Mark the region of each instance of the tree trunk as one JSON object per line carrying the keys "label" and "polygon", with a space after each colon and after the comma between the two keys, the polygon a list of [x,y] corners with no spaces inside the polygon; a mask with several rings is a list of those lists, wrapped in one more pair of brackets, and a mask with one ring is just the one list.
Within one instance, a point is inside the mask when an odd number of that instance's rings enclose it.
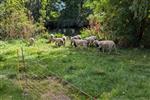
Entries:
{"label": "tree trunk", "polygon": [[144,34],[145,29],[145,25],[146,19],[143,19],[141,22],[139,27],[137,31],[137,40],[135,44],[136,47],[139,47]]}

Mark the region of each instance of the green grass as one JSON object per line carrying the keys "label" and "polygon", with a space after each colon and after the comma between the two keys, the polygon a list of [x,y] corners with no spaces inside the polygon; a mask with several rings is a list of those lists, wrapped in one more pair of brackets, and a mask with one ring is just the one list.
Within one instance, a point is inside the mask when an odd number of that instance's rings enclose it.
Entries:
{"label": "green grass", "polygon": [[[24,100],[25,98],[24,98],[22,89],[20,89],[17,85],[13,84],[13,82],[11,80],[7,79],[0,79],[0,100]],[[31,96],[28,95],[27,97],[26,95],[26,99],[30,100],[33,100]]]}
{"label": "green grass", "polygon": [[[97,49],[93,48],[84,49],[82,48],[74,48],[70,47],[68,42],[67,47],[62,47],[58,48],[53,45],[55,44],[46,44],[44,39],[39,39],[36,43],[36,45],[31,47],[26,46],[26,44],[20,40],[16,40],[8,42],[0,42],[0,48],[2,52],[0,54],[0,63],[1,61],[0,71],[1,75],[5,75],[9,80],[14,80],[16,77],[18,72],[17,67],[18,63],[17,54],[17,49],[21,50],[20,47],[23,47],[25,55],[25,59],[27,68],[27,73],[29,78],[33,78],[33,73],[35,78],[45,78],[42,76],[48,76],[52,75],[51,71],[73,84],[82,90],[96,98],[102,100],[146,100],[150,99],[150,50],[144,49],[118,49],[119,54],[113,54],[115,53],[110,54],[98,52]],[[21,93],[19,89],[12,91],[5,89],[6,91],[5,95],[12,95],[15,97]],[[82,99],[85,97],[75,95],[76,99]],[[4,96],[4,93],[0,91],[0,95]],[[11,89],[12,88],[16,88],[16,86],[12,85]],[[12,82],[6,82],[10,84],[13,84]],[[3,88],[0,89],[3,91]],[[6,84],[5,82],[2,84]]]}

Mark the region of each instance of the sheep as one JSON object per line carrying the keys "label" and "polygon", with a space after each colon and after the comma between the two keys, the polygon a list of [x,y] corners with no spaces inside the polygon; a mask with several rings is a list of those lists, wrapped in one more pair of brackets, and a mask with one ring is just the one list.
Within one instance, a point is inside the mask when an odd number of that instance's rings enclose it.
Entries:
{"label": "sheep", "polygon": [[53,38],[52,41],[54,41],[56,46],[60,46],[64,45],[65,47],[65,42],[63,38]]}
{"label": "sheep", "polygon": [[62,37],[65,42],[67,38],[66,36],[65,36]]}
{"label": "sheep", "polygon": [[33,37],[29,38],[29,39],[28,43],[29,41],[29,46],[31,46],[35,43],[35,39]]}
{"label": "sheep", "polygon": [[91,36],[84,39],[88,41],[88,45],[90,46],[93,45],[94,40],[96,40],[96,36]]}
{"label": "sheep", "polygon": [[60,46],[65,45],[66,40],[66,36],[64,36],[61,38],[54,38],[56,37],[52,34],[50,34],[50,37],[47,43],[53,43],[51,42],[55,43],[56,46]]}
{"label": "sheep", "polygon": [[99,47],[99,42],[101,41],[95,40],[93,42],[94,46]]}
{"label": "sheep", "polygon": [[66,36],[61,37],[63,38],[56,38],[52,37],[52,41],[55,42],[55,45],[60,46],[64,45],[65,47],[66,38],[67,40]]}
{"label": "sheep", "polygon": [[62,37],[62,38],[64,42],[64,46],[66,43],[67,37],[65,36]]}
{"label": "sheep", "polygon": [[50,34],[51,37],[55,37],[54,34]]}
{"label": "sheep", "polygon": [[47,43],[55,42],[53,40],[53,38],[56,37],[52,34],[51,33],[49,39]]}
{"label": "sheep", "polygon": [[98,46],[99,49],[102,49],[103,54],[105,51],[106,50],[108,50],[108,54],[109,53],[113,50],[117,51],[116,50],[116,45],[114,41],[110,40],[105,40],[101,41],[95,40],[94,43],[97,47]]}
{"label": "sheep", "polygon": [[75,47],[83,46],[83,47],[87,48],[88,44],[88,42],[89,41],[85,40],[74,39],[73,42]]}
{"label": "sheep", "polygon": [[75,39],[81,39],[81,36],[80,35],[76,35],[76,36],[71,37],[71,44],[72,46]]}

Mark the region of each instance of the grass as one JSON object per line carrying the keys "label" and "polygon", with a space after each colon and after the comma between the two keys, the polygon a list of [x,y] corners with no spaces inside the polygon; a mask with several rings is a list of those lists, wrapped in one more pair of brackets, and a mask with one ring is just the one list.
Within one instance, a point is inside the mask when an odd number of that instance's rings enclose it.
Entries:
{"label": "grass", "polygon": [[[20,40],[6,41],[7,42],[0,41],[0,48],[2,52],[0,54],[0,63],[1,61],[0,71],[1,75],[7,77],[7,80],[2,80],[2,84],[13,84],[10,88],[14,88],[14,91],[11,91],[9,87],[2,88],[5,86],[1,85],[1,90],[0,95],[9,97],[9,95],[16,97],[21,97],[21,89],[15,85],[11,80],[15,80],[18,72],[17,67],[18,63],[17,54],[17,49],[21,50],[20,47],[23,47],[25,55],[25,59],[27,68],[27,73],[29,78],[33,80],[33,77],[39,79],[44,79],[44,76],[51,76],[53,71],[57,75],[61,76],[64,79],[68,81],[87,93],[98,99],[103,100],[146,100],[150,99],[150,59],[150,50],[144,49],[119,49],[119,54],[110,54],[98,52],[97,49],[93,48],[84,49],[82,48],[74,48],[70,47],[68,42],[67,47],[62,47],[58,48],[53,45],[55,44],[45,44],[46,40],[42,39],[38,39],[35,46],[28,47],[25,43]],[[77,99],[85,99],[85,97],[79,94],[79,95],[73,91],[69,92],[65,92],[71,97]],[[18,98],[17,100],[22,100],[22,98]],[[55,91],[55,86],[53,88]]]}

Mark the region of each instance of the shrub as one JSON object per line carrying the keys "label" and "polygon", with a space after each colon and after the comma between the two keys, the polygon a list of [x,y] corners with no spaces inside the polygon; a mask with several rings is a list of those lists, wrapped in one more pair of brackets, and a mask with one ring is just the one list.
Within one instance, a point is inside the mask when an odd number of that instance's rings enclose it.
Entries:
{"label": "shrub", "polygon": [[36,23],[35,26],[36,28],[34,34],[35,35],[46,33],[46,28],[44,26],[44,21],[41,17],[39,20],[40,21]]}
{"label": "shrub", "polygon": [[111,34],[99,32],[97,32],[93,29],[90,29],[86,28],[80,31],[82,39],[83,38],[88,37],[92,35],[98,36],[96,37],[99,39],[105,39],[103,40],[112,39],[113,41],[114,37],[112,34]]}
{"label": "shrub", "polygon": [[54,35],[58,38],[60,38],[64,36],[64,34],[58,33],[57,33]]}
{"label": "shrub", "polygon": [[41,35],[42,38],[47,39],[49,38],[49,34],[50,33],[46,32],[42,34]]}
{"label": "shrub", "polygon": [[7,60],[6,59],[4,55],[0,54],[0,62],[3,61]]}
{"label": "shrub", "polygon": [[18,1],[14,0],[13,1],[11,0],[6,0],[6,1],[0,4],[0,10],[1,8],[0,13],[0,36],[4,38],[17,38],[19,37],[24,38],[28,37],[32,35],[33,32],[34,34],[35,28],[35,24],[34,26],[33,21],[34,20],[30,19],[30,14],[29,14],[27,9],[22,5],[22,1],[20,0],[16,0]]}

